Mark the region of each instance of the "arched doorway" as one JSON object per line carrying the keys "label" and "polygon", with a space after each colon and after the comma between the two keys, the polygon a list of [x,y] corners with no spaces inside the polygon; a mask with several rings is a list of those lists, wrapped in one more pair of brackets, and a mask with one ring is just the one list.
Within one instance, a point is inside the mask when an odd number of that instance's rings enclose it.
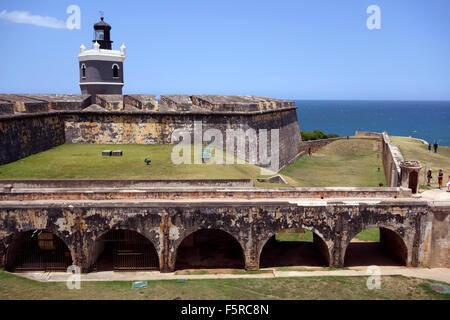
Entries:
{"label": "arched doorway", "polygon": [[202,229],[190,234],[184,239],[178,247],[176,259],[176,269],[211,268],[244,268],[245,262],[242,247],[236,239],[226,232],[218,229]]}
{"label": "arched doorway", "polygon": [[261,252],[260,259],[260,268],[275,267],[298,266],[319,266],[323,267],[329,265],[329,257],[328,248],[324,240],[314,232],[306,229],[285,229],[272,236],[265,244]]}
{"label": "arched doorway", "polygon": [[411,173],[410,171],[409,177],[408,188],[412,189],[412,193],[415,194],[417,193],[418,183],[418,172],[416,171],[412,171]]}
{"label": "arched doorway", "polygon": [[355,236],[347,246],[344,259],[344,267],[379,265],[380,266],[406,266],[408,253],[407,248],[402,238],[395,232],[387,228],[381,227],[375,227],[366,229]]}
{"label": "arched doorway", "polygon": [[109,231],[103,235],[97,240],[93,251],[94,259],[93,271],[119,271],[142,270],[159,270],[159,257],[151,241],[137,232],[131,230],[121,229],[119,230],[113,230]]}
{"label": "arched doorway", "polygon": [[67,271],[67,269],[72,263],[72,259],[70,251],[65,243],[58,237],[52,233],[44,230],[33,230],[31,231],[23,232],[18,235],[8,247],[7,253],[6,270],[13,272],[40,271],[50,272],[48,271]]}

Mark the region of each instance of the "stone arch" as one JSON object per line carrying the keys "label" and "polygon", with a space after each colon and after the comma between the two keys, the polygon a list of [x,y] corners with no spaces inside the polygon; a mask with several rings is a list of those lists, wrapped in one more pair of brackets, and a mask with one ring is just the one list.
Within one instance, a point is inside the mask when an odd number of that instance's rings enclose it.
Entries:
{"label": "stone arch", "polygon": [[[50,271],[66,271],[68,266],[73,265],[76,256],[72,246],[68,244],[67,239],[58,232],[48,229],[40,229],[27,228],[12,233],[5,242],[6,249],[4,261],[5,269],[12,272],[18,268],[27,270]],[[42,238],[38,237],[43,234]]]}
{"label": "stone arch", "polygon": [[346,264],[346,260],[347,250],[349,246],[351,241],[355,236],[361,232],[371,228],[380,228],[380,245],[384,247],[388,251],[391,256],[395,256],[399,263],[405,266],[409,266],[412,253],[408,245],[408,243],[402,235],[402,231],[397,228],[391,226],[387,224],[367,224],[362,227],[355,230],[348,235],[342,246],[341,254],[342,264],[344,267]]}
{"label": "stone arch", "polygon": [[82,241],[83,269],[87,272],[92,270],[95,260],[95,242],[101,237],[111,230],[127,230],[134,231],[141,235],[151,242],[159,257],[159,265],[162,269],[164,265],[164,260],[162,256],[163,251],[162,246],[164,240],[163,230],[161,230],[161,215],[150,212],[146,215],[138,214],[134,214],[133,210],[123,213],[117,212],[117,217],[115,211],[110,214],[106,214],[94,208],[90,213],[89,218],[85,220],[89,231],[81,233]]}
{"label": "stone arch", "polygon": [[280,226],[276,229],[267,233],[259,242],[257,253],[257,258],[259,263],[261,260],[261,256],[263,251],[270,239],[271,239],[278,233],[284,230],[293,229],[302,229],[311,231],[313,234],[313,240],[322,257],[325,261],[327,266],[330,266],[332,262],[332,252],[334,245],[332,241],[327,242],[324,236],[319,230],[314,227],[305,225],[301,223],[288,226]]}
{"label": "stone arch", "polygon": [[[194,237],[197,235],[201,235],[203,241],[209,237],[216,236],[216,239],[210,239],[211,251],[215,248],[213,246],[218,244],[221,240],[223,243],[227,242],[232,245],[226,249],[225,254],[229,258],[233,258],[241,261],[238,263],[227,262],[222,260],[222,264],[220,261],[212,261],[208,263],[204,263],[205,268],[212,267],[210,268],[225,267],[228,265],[231,267],[245,267],[245,247],[241,241],[230,232],[226,230],[218,228],[201,228],[201,227],[194,230],[191,230],[184,238],[179,241],[174,249],[173,260],[175,269],[180,267],[180,261],[183,257],[180,253],[180,249],[184,249],[182,245],[192,241],[193,246],[195,241]],[[194,261],[193,268],[197,267]],[[207,251],[204,255],[208,255]]]}
{"label": "stone arch", "polygon": [[[116,268],[117,270],[124,269],[122,270],[160,269],[162,265],[162,259],[154,239],[134,228],[125,226],[114,226],[116,227],[101,230],[93,239],[92,245],[88,249],[89,253],[88,256],[89,264],[88,269],[92,270],[105,249],[105,242],[125,242],[123,250],[145,250],[145,253],[140,252],[140,255],[150,256],[143,259],[146,261],[136,261],[134,266],[125,266]],[[130,241],[137,245],[137,247],[132,246],[130,247],[126,245],[126,241]],[[120,234],[125,234],[125,238],[119,240]],[[147,266],[141,266],[147,263],[151,264]]]}

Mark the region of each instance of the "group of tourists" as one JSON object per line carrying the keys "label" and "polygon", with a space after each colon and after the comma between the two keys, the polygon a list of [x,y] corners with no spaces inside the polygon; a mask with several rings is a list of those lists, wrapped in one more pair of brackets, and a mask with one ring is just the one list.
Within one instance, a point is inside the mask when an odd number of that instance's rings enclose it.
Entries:
{"label": "group of tourists", "polygon": [[437,153],[438,148],[438,144],[435,140],[435,142],[432,146],[431,142],[428,146],[428,150],[430,153],[433,146],[434,153]]}
{"label": "group of tourists", "polygon": [[[439,189],[442,189],[444,174],[442,169],[439,169],[438,177],[438,181]],[[433,149],[435,154],[438,150],[438,144],[436,140],[432,146],[431,142],[428,146],[428,150],[430,153],[433,147]],[[432,175],[432,171],[431,169],[427,171],[427,186],[431,186]],[[447,192],[450,192],[450,174],[448,177],[447,188]]]}
{"label": "group of tourists", "polygon": [[[438,175],[438,181],[439,189],[442,189],[444,174],[442,169],[440,169]],[[430,170],[427,171],[427,186],[431,186],[432,172],[431,168]],[[450,192],[450,175],[448,175],[447,190],[447,192]]]}

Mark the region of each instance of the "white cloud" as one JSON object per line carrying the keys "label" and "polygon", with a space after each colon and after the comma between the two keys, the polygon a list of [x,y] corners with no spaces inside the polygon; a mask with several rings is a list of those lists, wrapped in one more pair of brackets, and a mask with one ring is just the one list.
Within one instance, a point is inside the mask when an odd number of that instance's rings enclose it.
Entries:
{"label": "white cloud", "polygon": [[5,10],[0,11],[0,19],[3,19],[13,23],[30,24],[37,26],[52,28],[66,28],[66,22],[53,17],[34,15],[31,14],[27,11],[14,11],[8,12]]}

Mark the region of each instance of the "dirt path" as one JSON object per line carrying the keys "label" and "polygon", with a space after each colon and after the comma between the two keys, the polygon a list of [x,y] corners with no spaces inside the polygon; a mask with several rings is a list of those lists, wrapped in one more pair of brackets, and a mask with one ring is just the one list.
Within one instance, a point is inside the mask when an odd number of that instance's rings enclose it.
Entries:
{"label": "dirt path", "polygon": [[[174,273],[160,273],[159,271],[147,272],[114,272],[110,271],[104,272],[98,272],[80,275],[82,281],[126,281],[149,280],[164,280],[187,279],[226,279],[249,278],[271,278],[333,276],[370,276],[366,267],[354,267],[342,270],[294,271],[279,271],[272,269],[271,273],[251,274],[213,274],[191,275],[177,275]],[[450,283],[450,268],[418,268],[396,267],[386,267],[380,266],[381,276],[401,275],[406,277],[410,277],[433,280],[441,282]],[[66,282],[71,274],[60,272],[45,273],[41,272],[30,272],[26,273],[15,274],[30,279],[45,282]]]}
{"label": "dirt path", "polygon": [[450,201],[450,192],[447,192],[447,188],[445,185],[441,190],[437,189],[436,189],[425,191],[420,194],[422,199],[428,200],[441,201]]}

